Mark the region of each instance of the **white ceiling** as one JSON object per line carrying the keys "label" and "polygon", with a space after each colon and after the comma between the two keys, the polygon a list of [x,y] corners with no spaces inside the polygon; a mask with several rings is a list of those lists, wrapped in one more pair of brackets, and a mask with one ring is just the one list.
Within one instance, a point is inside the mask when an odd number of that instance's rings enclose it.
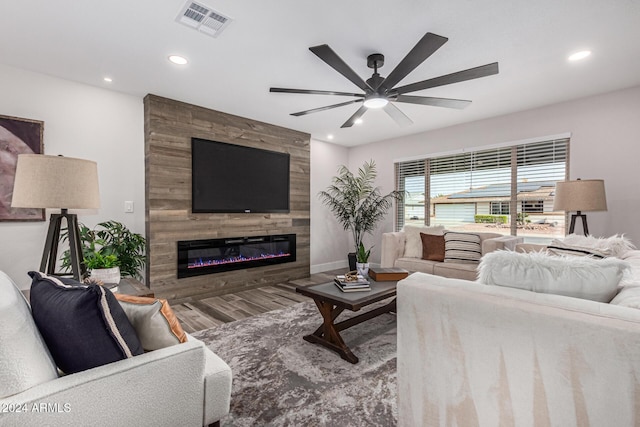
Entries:
{"label": "white ceiling", "polygon": [[[334,143],[352,146],[532,108],[640,84],[640,0],[397,0],[281,0],[277,1],[197,0],[235,19],[217,39],[204,35],[174,21],[186,1],[180,0],[3,0],[0,4],[0,63],[139,96],[150,93],[310,133],[315,138],[327,141],[327,133],[335,135]],[[295,118],[290,113],[351,100],[343,97],[269,93],[270,86],[357,92],[357,88],[309,51],[308,47],[326,43],[365,80],[373,71],[366,66],[366,55],[377,52],[385,54],[386,64],[379,72],[385,77],[427,31],[450,38],[448,42],[400,83],[405,84],[498,61],[500,74],[411,94],[474,100],[470,107],[460,110],[405,104],[397,104],[415,123],[401,129],[382,111],[367,111],[363,124],[346,129],[339,128],[358,108],[357,104]],[[594,53],[585,61],[570,63],[566,58],[571,53],[586,48]],[[166,61],[169,54],[179,54],[189,58],[189,65],[179,67]],[[112,83],[103,82],[105,75],[114,79]]]}

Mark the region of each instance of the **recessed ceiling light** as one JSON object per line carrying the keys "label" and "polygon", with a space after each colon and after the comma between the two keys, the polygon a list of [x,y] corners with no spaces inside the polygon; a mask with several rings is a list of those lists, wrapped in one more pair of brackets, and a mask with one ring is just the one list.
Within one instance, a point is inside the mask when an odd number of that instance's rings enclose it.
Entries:
{"label": "recessed ceiling light", "polygon": [[334,139],[334,135],[330,134],[328,134],[327,137],[328,140],[332,140]]}
{"label": "recessed ceiling light", "polygon": [[363,123],[363,120],[360,118],[359,118],[355,120],[354,123],[354,124],[359,125]]}
{"label": "recessed ceiling light", "polygon": [[168,58],[169,61],[175,64],[180,65],[185,65],[188,63],[187,59],[181,56],[175,55],[170,55]]}
{"label": "recessed ceiling light", "polygon": [[113,81],[112,78],[108,77],[105,77],[103,78],[104,82],[111,83]]}
{"label": "recessed ceiling light", "polygon": [[580,51],[572,54],[568,57],[568,60],[572,61],[576,61],[584,59],[591,55],[591,51],[585,50],[584,51]]}

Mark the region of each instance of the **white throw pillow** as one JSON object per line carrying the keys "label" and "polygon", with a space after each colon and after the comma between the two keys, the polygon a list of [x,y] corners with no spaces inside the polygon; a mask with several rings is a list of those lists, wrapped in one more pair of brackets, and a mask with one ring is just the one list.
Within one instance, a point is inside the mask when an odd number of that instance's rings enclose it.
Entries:
{"label": "white throw pillow", "polygon": [[0,271],[0,398],[7,397],[21,392],[35,386],[52,380],[58,377],[56,366],[33,320],[29,306],[20,291],[6,274]]}
{"label": "white throw pillow", "polygon": [[608,303],[615,296],[618,285],[624,274],[629,268],[629,264],[616,258],[594,259],[590,257],[555,256],[540,252],[522,253],[503,251],[497,251],[485,255],[480,263],[478,281],[485,284],[517,288],[542,293],[562,295]]}
{"label": "white throw pillow", "polygon": [[404,257],[417,258],[422,258],[423,248],[420,233],[435,235],[443,235],[444,230],[444,226],[434,226],[430,227],[424,226],[419,226],[407,224],[403,227],[403,231],[405,234],[405,246]]}
{"label": "white throw pillow", "polygon": [[607,256],[613,256],[619,258],[624,255],[627,251],[635,249],[635,246],[625,236],[616,234],[607,238],[600,238],[592,236],[586,236],[571,234],[560,240],[555,239],[552,241],[552,245],[561,244],[568,246],[590,250],[591,249],[595,250]]}

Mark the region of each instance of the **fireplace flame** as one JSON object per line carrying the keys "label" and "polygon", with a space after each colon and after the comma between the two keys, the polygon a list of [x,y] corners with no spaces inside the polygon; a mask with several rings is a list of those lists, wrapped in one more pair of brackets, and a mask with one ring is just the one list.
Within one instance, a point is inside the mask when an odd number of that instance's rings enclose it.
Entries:
{"label": "fireplace flame", "polygon": [[268,259],[288,257],[292,254],[281,252],[276,254],[261,254],[258,256],[247,257],[242,255],[220,259],[208,258],[201,258],[190,260],[187,266],[189,269],[221,265],[239,263]]}

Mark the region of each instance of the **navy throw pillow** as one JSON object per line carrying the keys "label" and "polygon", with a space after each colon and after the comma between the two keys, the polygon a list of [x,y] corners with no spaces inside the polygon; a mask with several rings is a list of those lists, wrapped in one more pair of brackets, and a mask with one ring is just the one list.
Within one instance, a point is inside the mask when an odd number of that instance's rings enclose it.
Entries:
{"label": "navy throw pillow", "polygon": [[70,374],[138,355],[144,353],[141,344],[133,328],[120,305],[109,289],[95,284],[85,285],[72,279],[53,276],[33,271],[28,273],[32,279],[30,300],[33,318],[56,364],[63,372]]}

